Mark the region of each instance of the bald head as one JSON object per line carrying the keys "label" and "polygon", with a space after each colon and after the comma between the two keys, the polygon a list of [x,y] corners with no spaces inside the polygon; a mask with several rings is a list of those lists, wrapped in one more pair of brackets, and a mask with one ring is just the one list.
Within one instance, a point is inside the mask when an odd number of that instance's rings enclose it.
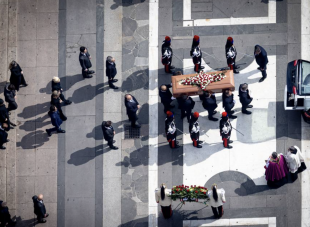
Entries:
{"label": "bald head", "polygon": [[39,194],[38,197],[39,200],[43,200],[43,194]]}
{"label": "bald head", "polygon": [[125,97],[127,101],[130,101],[132,98],[131,94],[130,96],[128,93]]}
{"label": "bald head", "polygon": [[161,88],[162,91],[166,91],[167,89],[168,88],[164,85],[162,85]]}

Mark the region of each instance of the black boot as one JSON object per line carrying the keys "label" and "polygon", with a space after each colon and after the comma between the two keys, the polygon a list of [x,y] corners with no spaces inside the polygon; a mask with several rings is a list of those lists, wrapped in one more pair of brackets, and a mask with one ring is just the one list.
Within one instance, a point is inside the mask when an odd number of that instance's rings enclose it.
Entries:
{"label": "black boot", "polygon": [[218,121],[218,118],[211,117],[207,118],[212,121]]}

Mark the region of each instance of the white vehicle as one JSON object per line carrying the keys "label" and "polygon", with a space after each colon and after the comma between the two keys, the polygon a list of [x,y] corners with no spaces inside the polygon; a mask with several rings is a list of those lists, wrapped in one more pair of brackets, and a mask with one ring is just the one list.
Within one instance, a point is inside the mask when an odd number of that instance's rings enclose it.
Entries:
{"label": "white vehicle", "polygon": [[287,70],[287,82],[285,87],[284,96],[284,110],[308,110],[310,107],[310,62],[303,60],[299,59],[288,63]]}

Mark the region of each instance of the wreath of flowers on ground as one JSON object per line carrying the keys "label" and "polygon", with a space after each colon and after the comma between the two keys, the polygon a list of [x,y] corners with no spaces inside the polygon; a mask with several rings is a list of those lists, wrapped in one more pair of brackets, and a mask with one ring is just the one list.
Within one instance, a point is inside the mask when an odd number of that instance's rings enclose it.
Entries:
{"label": "wreath of flowers on ground", "polygon": [[178,199],[180,199],[180,201],[194,201],[198,202],[198,199],[203,199],[208,200],[208,189],[204,187],[200,186],[192,185],[190,187],[185,185],[181,185],[177,186],[173,186],[172,191],[171,189],[171,194],[170,196],[173,201],[175,201]]}
{"label": "wreath of flowers on ground", "polygon": [[180,82],[180,84],[187,85],[195,85],[199,87],[204,91],[206,91],[209,84],[215,82],[220,81],[226,77],[225,73],[226,71],[219,73],[208,73],[201,71],[200,72],[200,73],[195,76],[186,78],[187,79],[182,79]]}

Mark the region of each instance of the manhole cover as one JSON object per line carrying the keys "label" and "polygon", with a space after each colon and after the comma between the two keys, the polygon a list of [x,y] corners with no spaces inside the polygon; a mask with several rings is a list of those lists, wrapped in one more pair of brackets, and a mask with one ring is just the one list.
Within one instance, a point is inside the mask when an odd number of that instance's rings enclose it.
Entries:
{"label": "manhole cover", "polygon": [[125,139],[135,139],[140,138],[140,128],[132,128],[131,125],[125,125]]}

